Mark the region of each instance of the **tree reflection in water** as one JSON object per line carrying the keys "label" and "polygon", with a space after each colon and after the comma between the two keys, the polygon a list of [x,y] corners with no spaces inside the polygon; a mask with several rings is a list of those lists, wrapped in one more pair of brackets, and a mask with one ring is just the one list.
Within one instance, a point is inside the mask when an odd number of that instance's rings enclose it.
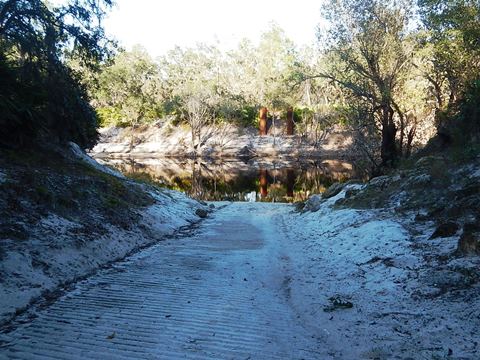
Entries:
{"label": "tree reflection in water", "polygon": [[319,159],[301,162],[275,161],[251,161],[246,163],[239,160],[223,161],[213,161],[165,158],[166,159],[112,159],[103,161],[117,168],[126,175],[139,180],[154,183],[162,187],[182,191],[199,200],[214,201],[228,200],[239,201],[247,201],[254,193],[256,201],[273,202],[289,202],[304,201],[312,194],[322,192],[334,182],[347,180],[355,177],[355,171],[351,163],[335,160]]}

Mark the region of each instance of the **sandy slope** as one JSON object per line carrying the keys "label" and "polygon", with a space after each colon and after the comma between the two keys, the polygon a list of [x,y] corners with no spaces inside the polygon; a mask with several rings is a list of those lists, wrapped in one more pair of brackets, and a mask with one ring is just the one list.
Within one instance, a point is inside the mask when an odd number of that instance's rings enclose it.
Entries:
{"label": "sandy slope", "polygon": [[[195,208],[199,206],[196,202],[178,193],[165,191],[154,194],[157,200],[156,204],[142,211],[142,220],[137,227],[127,230],[107,225],[107,232],[93,241],[85,241],[73,235],[79,225],[66,219],[53,215],[48,216],[40,221],[36,228],[35,235],[20,244],[12,242],[0,263],[0,272],[3,278],[0,284],[0,319],[6,319],[18,309],[25,307],[31,300],[39,296],[46,290],[53,290],[62,284],[83,276],[114,260],[122,258],[133,250],[159,240],[165,235],[171,234],[176,230],[199,219],[195,214]],[[138,230],[143,227],[150,229],[149,234]]]}
{"label": "sandy slope", "polygon": [[181,228],[200,220],[195,211],[205,206],[181,193],[163,189],[158,189],[130,181],[112,169],[102,166],[86,155],[73,143],[73,161],[51,156],[53,165],[35,164],[28,166],[5,161],[5,172],[0,174],[0,211],[3,215],[0,219],[0,325],[36,298],[61,286],[91,273],[110,262],[121,259],[134,250],[159,241]]}
{"label": "sandy slope", "polygon": [[[301,318],[306,327],[321,337],[325,345],[325,353],[318,358],[353,359],[478,359],[480,355],[478,327],[480,329],[480,287],[469,270],[479,269],[480,261],[478,257],[457,258],[449,256],[456,248],[458,236],[433,240],[428,240],[434,229],[432,223],[420,226],[408,218],[397,217],[385,209],[374,210],[331,209],[331,205],[345,194],[344,190],[334,198],[325,201],[317,212],[296,213],[279,219],[291,245],[290,263],[292,278],[289,285],[292,306]],[[351,303],[353,308],[332,307],[332,297]]]}

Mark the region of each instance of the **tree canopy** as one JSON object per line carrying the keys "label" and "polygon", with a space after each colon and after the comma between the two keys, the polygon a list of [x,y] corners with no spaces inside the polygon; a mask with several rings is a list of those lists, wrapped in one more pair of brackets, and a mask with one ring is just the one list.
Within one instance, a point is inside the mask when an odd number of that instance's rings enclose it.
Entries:
{"label": "tree canopy", "polygon": [[77,75],[66,63],[67,57],[75,57],[86,67],[93,68],[111,53],[101,23],[106,11],[112,4],[111,0],[90,1],[86,0],[71,0],[60,6],[52,6],[41,0],[1,0],[0,5],[0,77],[2,81],[0,87],[0,110],[2,114],[0,121],[0,143],[5,146],[22,146],[38,142],[41,137],[56,142],[75,141],[85,148],[95,143],[97,120],[95,112],[89,102],[86,90],[81,84]]}

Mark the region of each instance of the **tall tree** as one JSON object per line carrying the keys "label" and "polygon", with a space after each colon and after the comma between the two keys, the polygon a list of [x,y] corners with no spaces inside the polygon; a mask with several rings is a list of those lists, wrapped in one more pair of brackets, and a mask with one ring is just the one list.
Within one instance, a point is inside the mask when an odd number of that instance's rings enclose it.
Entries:
{"label": "tall tree", "polygon": [[426,72],[425,76],[431,84],[437,104],[437,125],[441,130],[446,126],[453,126],[445,122],[455,114],[458,103],[463,101],[465,93],[476,87],[471,83],[480,80],[480,3],[476,0],[419,0],[420,13],[425,27],[424,42],[424,47],[429,49],[429,55],[430,71]]}
{"label": "tall tree", "polygon": [[257,85],[255,90],[258,95],[258,100],[260,104],[276,108],[284,106],[289,106],[291,92],[287,81],[290,76],[292,70],[297,56],[294,43],[288,38],[283,30],[277,24],[272,24],[270,29],[262,35],[258,48],[256,52],[257,66],[256,73]]}
{"label": "tall tree", "polygon": [[411,5],[408,1],[330,0],[325,9],[325,15],[332,25],[324,38],[330,59],[329,66],[320,76],[330,79],[347,91],[352,99],[357,99],[356,106],[363,116],[367,113],[372,115],[366,117],[379,129],[381,137],[380,153],[382,166],[392,166],[398,159],[400,151],[396,141],[398,129],[402,137],[405,125],[404,113],[400,107],[397,98],[404,74],[409,70],[412,47],[408,39],[408,30],[410,18],[409,10]]}
{"label": "tall tree", "polygon": [[44,0],[2,0],[0,4],[0,70],[3,81],[0,87],[0,111],[5,115],[0,118],[0,144],[13,146],[39,141],[48,136],[49,141],[75,141],[86,148],[95,142],[97,121],[95,113],[89,104],[87,94],[78,77],[64,62],[66,54],[75,55],[84,65],[92,67],[109,54],[109,47],[101,23],[106,11],[112,4],[112,0],[71,0],[60,6],[48,6]]}
{"label": "tall tree", "polygon": [[135,46],[131,51],[123,51],[117,54],[110,65],[104,66],[98,77],[98,85],[92,89],[93,103],[100,115],[103,125],[127,125],[135,127],[140,123],[147,123],[159,119],[163,113],[163,97],[159,66],[151,59],[146,50],[139,46]]}

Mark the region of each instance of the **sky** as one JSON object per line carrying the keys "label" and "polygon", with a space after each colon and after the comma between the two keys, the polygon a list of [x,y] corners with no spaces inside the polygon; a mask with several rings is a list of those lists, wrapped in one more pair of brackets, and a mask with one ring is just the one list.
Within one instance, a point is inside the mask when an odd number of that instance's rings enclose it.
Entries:
{"label": "sky", "polygon": [[107,33],[117,39],[123,47],[129,49],[134,45],[139,44],[146,48],[153,57],[160,56],[177,45],[181,47],[191,47],[200,42],[211,44],[216,42],[222,50],[227,50],[235,47],[241,39],[248,38],[256,42],[272,21],[279,25],[297,45],[313,45],[315,41],[316,26],[321,22],[320,9],[322,0],[297,0],[293,1],[283,0],[176,0],[117,0],[117,5],[109,14],[104,23]]}

